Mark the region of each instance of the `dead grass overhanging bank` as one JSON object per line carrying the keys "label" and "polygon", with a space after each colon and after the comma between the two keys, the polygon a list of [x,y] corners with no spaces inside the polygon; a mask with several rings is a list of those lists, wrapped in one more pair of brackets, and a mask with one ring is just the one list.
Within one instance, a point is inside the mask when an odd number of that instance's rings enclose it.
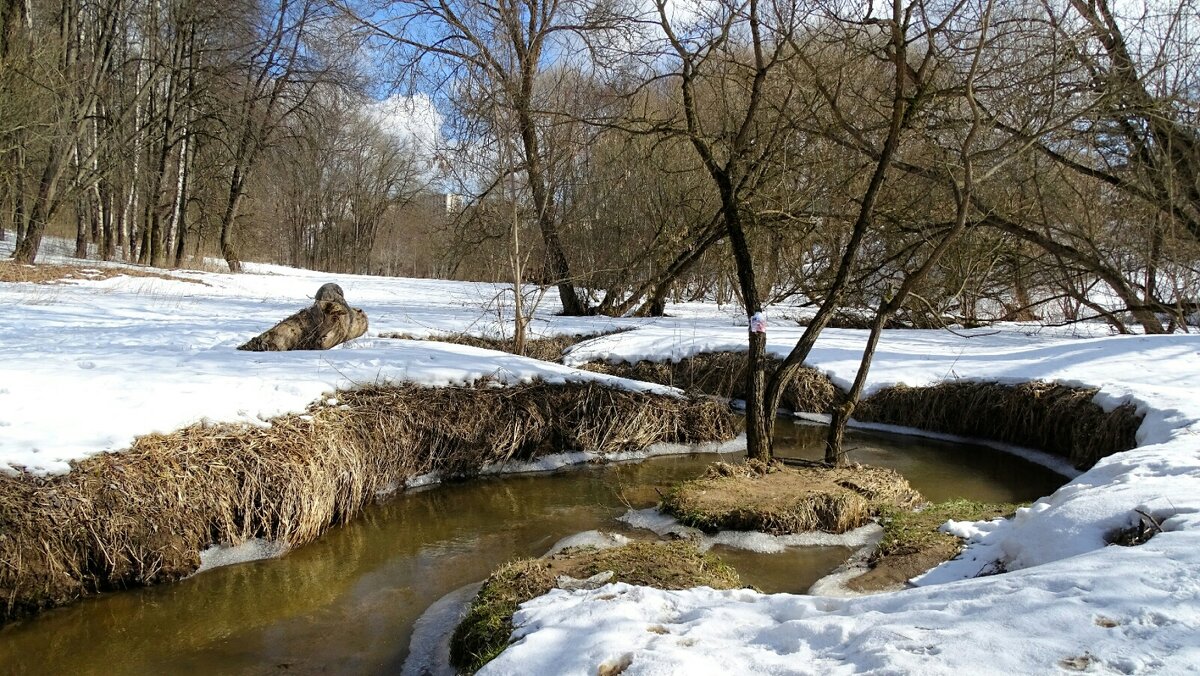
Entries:
{"label": "dead grass overhanging bank", "polygon": [[448,476],[469,477],[487,463],[530,459],[571,448],[609,452],[639,448],[659,441],[696,442],[731,438],[734,427],[723,405],[710,400],[693,400],[618,390],[593,384],[558,386],[537,383],[507,388],[482,385],[462,388],[376,387],[339,393],[337,406],[313,405],[306,414],[277,417],[269,428],[195,425],[171,434],[142,436],[127,452],[97,455],[77,464],[69,474],[48,478],[0,475],[0,622],[106,590],[171,581],[195,571],[201,550],[215,543],[239,543],[258,537],[300,545],[317,538],[329,526],[349,520],[380,493],[390,491],[415,475],[436,471]]}
{"label": "dead grass overhanging bank", "polygon": [[[741,352],[715,352],[698,354],[675,362],[640,361],[634,364],[593,362],[584,364],[582,368],[627,378],[677,387],[685,391],[735,399],[744,399],[746,375],[746,354]],[[792,411],[829,412],[844,394],[822,373],[812,368],[802,368],[783,393],[782,406]],[[777,367],[780,360],[769,359],[766,366],[768,377]]]}
{"label": "dead grass overhanging bank", "polygon": [[[525,342],[525,356],[549,362],[560,362],[565,351],[578,343],[604,335],[622,332],[613,330],[612,332],[584,335],[578,334],[528,338]],[[421,338],[405,333],[383,333],[381,338],[416,340],[426,340],[471,346],[480,348],[513,353],[513,344],[511,339],[490,338],[461,333],[447,334]]]}
{"label": "dead grass overhanging bank", "polygon": [[863,421],[901,425],[939,432],[994,440],[1041,450],[1067,458],[1078,469],[1090,469],[1100,458],[1136,447],[1136,432],[1143,420],[1132,404],[1125,404],[1106,412],[1092,400],[1098,390],[1094,388],[1074,388],[1043,382],[1031,382],[1013,386],[984,382],[947,382],[924,388],[897,386],[882,390],[862,402],[855,411],[855,418]]}

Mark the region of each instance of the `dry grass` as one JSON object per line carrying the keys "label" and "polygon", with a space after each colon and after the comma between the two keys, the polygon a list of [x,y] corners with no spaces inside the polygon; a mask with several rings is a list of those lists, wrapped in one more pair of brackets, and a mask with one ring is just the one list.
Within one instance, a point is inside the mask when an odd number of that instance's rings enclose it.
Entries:
{"label": "dry grass", "polygon": [[1065,457],[1077,468],[1087,469],[1101,458],[1136,446],[1135,435],[1142,418],[1134,406],[1126,404],[1107,413],[1092,401],[1097,389],[1075,388],[1041,382],[1031,382],[1013,386],[982,382],[949,382],[925,388],[893,387],[881,391],[859,404],[854,417],[864,421],[903,425],[952,434],[990,439],[1037,449]]}
{"label": "dry grass", "polygon": [[[746,354],[738,352],[701,353],[677,362],[640,361],[634,364],[597,362],[584,363],[580,368],[630,379],[676,387],[690,393],[738,399],[744,398]],[[784,392],[782,405],[793,411],[828,412],[843,395],[825,375],[813,369],[803,368]],[[526,342],[525,356],[558,363],[569,348],[581,342],[616,332],[591,335],[565,335],[531,339]],[[511,340],[480,337],[466,334],[449,334],[426,339],[509,352],[513,351]],[[402,333],[387,333],[380,337],[400,339],[423,339]],[[778,360],[767,360],[767,376],[778,366]]]}
{"label": "dry grass", "polygon": [[204,281],[172,275],[168,272],[139,267],[125,266],[120,267],[106,266],[91,266],[85,260],[77,264],[44,264],[26,265],[8,261],[0,261],[0,282],[18,283],[57,284],[81,280],[103,280],[120,276],[167,279],[205,285]]}
{"label": "dry grass", "polygon": [[[524,356],[546,361],[560,362],[566,350],[579,343],[609,333],[586,335],[561,335],[526,339]],[[381,333],[382,338],[417,340],[428,340],[458,344],[512,353],[514,348],[511,339],[490,338],[461,333],[449,334],[423,338],[404,333]]]}
{"label": "dry grass", "polygon": [[699,479],[682,483],[670,491],[663,501],[663,509],[684,523],[711,532],[722,530],[752,530],[779,535],[811,531],[842,533],[863,525],[884,508],[912,509],[923,500],[901,475],[889,469],[866,466],[793,468],[750,461],[739,465],[716,463]]}
{"label": "dry grass", "polygon": [[[557,575],[566,575],[578,579],[585,579],[602,572],[613,571],[612,581],[668,589],[684,589],[699,586],[727,589],[741,587],[741,581],[735,570],[710,555],[701,553],[692,542],[677,541],[673,542],[633,542],[625,546],[600,550],[589,548],[570,549],[547,559],[523,559],[504,564],[488,578],[472,603],[467,615],[457,627],[451,642],[451,662],[463,672],[474,673],[506,648],[512,631],[512,616],[520,604],[548,592],[555,587]],[[666,633],[666,629],[658,625],[657,632]]]}
{"label": "dry grass", "polygon": [[[743,399],[746,374],[746,354],[738,352],[701,353],[677,362],[640,361],[633,364],[588,363],[583,368],[627,378],[677,387],[685,391],[738,399]],[[829,412],[843,395],[825,375],[813,369],[803,368],[784,391],[782,405],[792,411]],[[768,360],[767,369],[768,377],[778,365],[778,361]]]}
{"label": "dry grass", "polygon": [[643,447],[658,441],[693,442],[731,438],[734,426],[722,404],[614,390],[591,384],[556,386],[538,383],[503,389],[485,384],[463,388],[377,387],[339,393],[339,406],[312,406],[307,414],[277,417],[269,428],[196,425],[171,434],[142,436],[127,452],[98,455],[77,464],[69,474],[48,478],[0,475],[0,620],[8,620],[104,590],[176,580],[196,570],[199,551],[216,543],[237,544],[257,536],[298,546],[314,539],[330,526],[350,519],[380,493],[389,491],[414,475],[437,471],[448,477],[469,477],[487,463],[532,458],[573,448],[609,452]]}

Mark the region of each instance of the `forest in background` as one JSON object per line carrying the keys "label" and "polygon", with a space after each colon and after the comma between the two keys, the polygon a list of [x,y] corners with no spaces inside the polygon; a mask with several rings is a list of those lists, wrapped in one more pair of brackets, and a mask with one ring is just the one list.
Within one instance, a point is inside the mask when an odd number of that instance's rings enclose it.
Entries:
{"label": "forest in background", "polygon": [[176,268],[219,256],[235,273],[247,259],[340,272],[522,282],[557,288],[567,314],[658,314],[668,300],[715,299],[745,305],[748,315],[787,297],[829,309],[825,321],[869,323],[870,311],[886,309],[885,325],[975,324],[1004,319],[1061,321],[1095,317],[1150,333],[1185,329],[1200,294],[1200,132],[1200,22],[1194,1],[1134,3],[1105,0],[920,0],[879,4],[833,0],[505,0],[493,3],[460,0],[0,0],[0,236],[16,238],[16,260],[33,262],[45,233],[76,238],[76,255]]}

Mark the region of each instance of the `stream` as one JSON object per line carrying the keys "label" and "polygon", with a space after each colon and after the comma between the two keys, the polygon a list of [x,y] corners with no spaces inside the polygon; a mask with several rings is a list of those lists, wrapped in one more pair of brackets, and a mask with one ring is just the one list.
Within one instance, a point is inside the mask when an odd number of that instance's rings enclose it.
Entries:
{"label": "stream", "polygon": [[[316,542],[276,558],[212,569],[178,583],[101,595],[0,629],[0,671],[11,674],[150,674],[181,673],[260,674],[397,674],[407,655],[413,624],[428,607],[450,592],[485,578],[497,565],[512,558],[541,556],[562,537],[594,529],[635,535],[635,530],[615,519],[630,510],[654,506],[658,491],[679,480],[694,478],[720,455],[663,456],[636,463],[581,466],[549,474],[501,476],[401,493],[368,508],[354,522],[332,529]],[[898,469],[929,501],[957,497],[993,502],[1030,501],[1051,493],[1066,480],[1054,472],[1016,456],[983,447],[906,436],[852,431],[847,437],[851,460]],[[767,592],[801,592],[846,560],[852,550],[842,546],[792,548],[783,553],[764,554],[718,546],[711,551],[738,570],[744,582]],[[779,420],[777,450],[780,456],[819,458],[825,428]],[[739,453],[722,458],[736,462]]]}

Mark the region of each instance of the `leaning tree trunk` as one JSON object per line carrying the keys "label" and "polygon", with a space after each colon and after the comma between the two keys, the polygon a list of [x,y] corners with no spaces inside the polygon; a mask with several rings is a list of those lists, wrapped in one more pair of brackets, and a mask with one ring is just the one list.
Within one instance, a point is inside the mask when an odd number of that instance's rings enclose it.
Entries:
{"label": "leaning tree trunk", "polygon": [[235,167],[231,180],[225,209],[221,220],[220,239],[220,246],[223,257],[232,273],[240,273],[244,270],[233,241],[233,230],[241,200],[243,196],[243,175],[239,167]]}
{"label": "leaning tree trunk", "polygon": [[992,5],[989,0],[982,19],[979,42],[965,84],[965,99],[972,113],[972,123],[959,150],[959,160],[963,170],[961,186],[952,176],[951,181],[956,204],[955,222],[917,269],[906,276],[891,298],[882,303],[875,316],[854,382],[841,405],[835,408],[827,435],[825,461],[831,464],[842,465],[846,463],[842,448],[846,427],[862,394],[885,324],[901,308],[908,297],[930,272],[950,247],[966,229],[975,185],[972,148],[982,125],[982,116],[974,95],[974,79],[990,22]]}
{"label": "leaning tree trunk", "polygon": [[[772,375],[767,387],[767,405],[773,410],[778,409],[784,389],[802,367],[821,333],[839,306],[857,259],[864,237],[872,222],[876,203],[897,149],[901,135],[909,122],[909,100],[906,93],[907,57],[907,45],[902,27],[900,2],[894,0],[892,4],[893,16],[890,29],[893,47],[894,84],[891,114],[887,136],[876,160],[875,168],[863,196],[850,238],[844,251],[833,283],[818,311],[793,349]],[[837,457],[826,454],[826,462],[837,462]]]}

